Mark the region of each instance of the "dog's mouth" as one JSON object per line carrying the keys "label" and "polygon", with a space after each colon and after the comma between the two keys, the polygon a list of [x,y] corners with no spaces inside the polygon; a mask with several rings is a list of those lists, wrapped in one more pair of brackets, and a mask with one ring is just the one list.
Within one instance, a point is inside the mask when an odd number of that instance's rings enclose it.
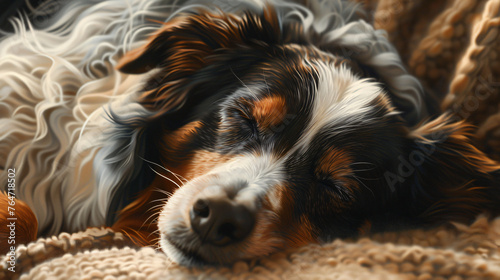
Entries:
{"label": "dog's mouth", "polygon": [[[264,256],[276,251],[284,246],[282,236],[276,232],[272,226],[273,220],[266,213],[262,213],[257,223],[254,227],[251,234],[239,241],[223,245],[217,245],[210,242],[203,241],[202,238],[185,223],[171,217],[164,217],[169,222],[165,222],[160,227],[161,229],[160,242],[162,250],[168,257],[178,264],[189,267],[200,267],[210,265],[223,266],[231,264],[238,260],[247,260],[252,258]],[[177,220],[177,223],[172,223],[172,220]]]}
{"label": "dog's mouth", "polygon": [[202,257],[196,249],[191,249],[176,243],[173,239],[166,235],[164,238],[172,248],[176,251],[177,255],[177,260],[175,260],[181,264],[188,266],[201,266],[206,265],[211,263],[209,262]]}
{"label": "dog's mouth", "polygon": [[224,266],[229,265],[239,260],[247,260],[268,255],[281,249],[286,248],[285,238],[281,232],[276,230],[274,226],[275,221],[270,214],[264,211],[260,215],[250,235],[239,241],[221,246],[208,242],[203,242],[199,235],[185,224],[179,224],[165,223],[161,228],[160,242],[162,250],[168,257],[178,264],[189,267],[215,266]]}

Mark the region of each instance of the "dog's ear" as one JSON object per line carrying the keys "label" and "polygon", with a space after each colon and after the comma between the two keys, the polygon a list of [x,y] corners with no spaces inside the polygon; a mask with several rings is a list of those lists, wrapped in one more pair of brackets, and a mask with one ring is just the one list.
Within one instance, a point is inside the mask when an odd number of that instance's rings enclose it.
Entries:
{"label": "dog's ear", "polygon": [[247,12],[241,17],[230,14],[220,13],[213,13],[203,10],[196,14],[181,15],[167,22],[152,36],[147,44],[126,54],[118,63],[117,69],[124,73],[139,74],[161,66],[175,67],[184,66],[190,71],[203,66],[207,57],[218,50],[231,48],[248,44],[260,42],[271,44],[278,42],[281,38],[280,24],[275,10],[270,6],[265,8],[260,16]]}
{"label": "dog's ear", "polygon": [[[182,107],[193,107],[216,92],[222,95],[225,88],[236,83],[237,77],[241,78],[250,69],[251,65],[258,62],[258,57],[251,55],[268,46],[282,42],[284,31],[276,13],[271,7],[266,7],[261,14],[247,13],[241,16],[203,11],[186,15],[181,15],[165,24],[150,40],[145,46],[127,53],[122,59],[117,66],[120,71],[133,74],[142,73],[155,68],[159,70],[148,82],[139,101],[145,108],[162,114],[175,111]],[[193,101],[197,104],[185,104]]]}
{"label": "dog's ear", "polygon": [[[193,16],[180,16],[165,23],[156,33],[152,35],[148,42],[142,46],[126,53],[120,60],[116,67],[119,71],[129,74],[141,74],[161,66],[169,66],[175,62],[174,66],[178,66],[185,65],[188,59],[191,65],[198,58],[198,64],[190,66],[201,66],[202,62],[200,58],[208,55],[210,51],[207,46],[210,42],[207,40],[210,33],[208,29],[215,29],[217,25],[208,17],[206,13]],[[210,25],[199,26],[203,23],[209,21]],[[212,45],[212,49],[218,46]],[[179,52],[184,53],[181,57]]]}
{"label": "dog's ear", "polygon": [[443,222],[449,220],[460,220],[468,223],[478,214],[486,210],[498,215],[500,211],[500,165],[491,159],[473,145],[472,127],[462,121],[453,121],[452,117],[444,115],[409,132],[408,137],[408,150],[405,156],[398,156],[397,172],[385,172],[386,181],[390,184],[390,189],[399,193],[399,199],[405,203],[411,205],[411,215],[415,216],[425,223]]}

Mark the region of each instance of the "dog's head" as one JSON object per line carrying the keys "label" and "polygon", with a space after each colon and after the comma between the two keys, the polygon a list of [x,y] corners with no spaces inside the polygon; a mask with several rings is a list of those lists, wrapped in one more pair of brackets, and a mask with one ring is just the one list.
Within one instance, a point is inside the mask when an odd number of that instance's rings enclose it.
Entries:
{"label": "dog's head", "polygon": [[415,130],[410,129],[399,111],[405,109],[393,102],[398,94],[375,68],[337,48],[314,44],[321,41],[314,32],[305,31],[300,24],[283,22],[270,7],[261,14],[248,13],[242,16],[203,12],[178,17],[166,24],[145,46],[126,55],[117,67],[125,73],[140,73],[155,69],[140,98],[140,103],[152,113],[143,122],[145,139],[134,144],[147,146],[141,157],[155,160],[162,165],[153,186],[171,190],[176,181],[183,184],[168,200],[159,217],[160,243],[164,251],[175,260],[185,264],[202,263],[226,263],[268,254],[279,249],[352,235],[369,228],[371,223],[387,224],[405,218],[426,222],[439,216],[476,213],[482,204],[488,201],[486,195],[475,192],[470,182],[473,177],[486,186],[491,172],[498,168],[495,164],[469,144],[466,129],[462,123],[453,123],[450,118],[442,117]]}

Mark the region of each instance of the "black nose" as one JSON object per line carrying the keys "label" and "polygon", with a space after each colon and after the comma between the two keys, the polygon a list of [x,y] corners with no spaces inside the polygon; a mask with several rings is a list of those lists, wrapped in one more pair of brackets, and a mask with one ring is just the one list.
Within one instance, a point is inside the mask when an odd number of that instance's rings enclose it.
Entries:
{"label": "black nose", "polygon": [[208,198],[204,197],[196,200],[190,212],[191,228],[199,235],[203,242],[207,242],[219,246],[224,246],[244,239],[251,231],[254,225],[255,219],[253,213],[246,207],[226,197],[214,197]]}

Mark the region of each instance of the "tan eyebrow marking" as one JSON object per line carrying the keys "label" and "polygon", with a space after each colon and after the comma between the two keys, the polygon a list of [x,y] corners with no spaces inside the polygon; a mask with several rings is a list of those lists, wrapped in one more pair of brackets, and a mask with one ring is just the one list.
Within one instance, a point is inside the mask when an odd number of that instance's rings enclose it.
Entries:
{"label": "tan eyebrow marking", "polygon": [[280,96],[270,96],[262,99],[254,103],[254,107],[252,111],[252,114],[259,127],[263,129],[269,129],[276,126],[280,125],[284,119],[286,115],[287,111],[286,104],[284,98]]}
{"label": "tan eyebrow marking", "polygon": [[352,160],[347,151],[337,148],[333,148],[324,153],[324,154],[321,158],[316,171],[320,174],[327,174],[331,176],[335,179],[342,180],[343,177],[347,176],[353,172],[350,167]]}
{"label": "tan eyebrow marking", "polygon": [[[353,195],[359,188],[359,184],[353,176],[354,172],[350,166],[353,162],[352,158],[347,151],[337,148],[332,148],[326,151],[320,160],[316,169],[316,173],[320,176],[326,176],[340,183],[340,187],[345,190],[346,194]],[[343,200],[339,197],[335,198],[338,210],[349,206],[352,202]]]}
{"label": "tan eyebrow marking", "polygon": [[168,144],[167,146],[168,150],[164,152],[168,155],[169,152],[179,149],[184,142],[188,141],[191,136],[196,132],[196,129],[202,127],[202,121],[195,121],[186,124],[178,129],[163,135],[163,142]]}

